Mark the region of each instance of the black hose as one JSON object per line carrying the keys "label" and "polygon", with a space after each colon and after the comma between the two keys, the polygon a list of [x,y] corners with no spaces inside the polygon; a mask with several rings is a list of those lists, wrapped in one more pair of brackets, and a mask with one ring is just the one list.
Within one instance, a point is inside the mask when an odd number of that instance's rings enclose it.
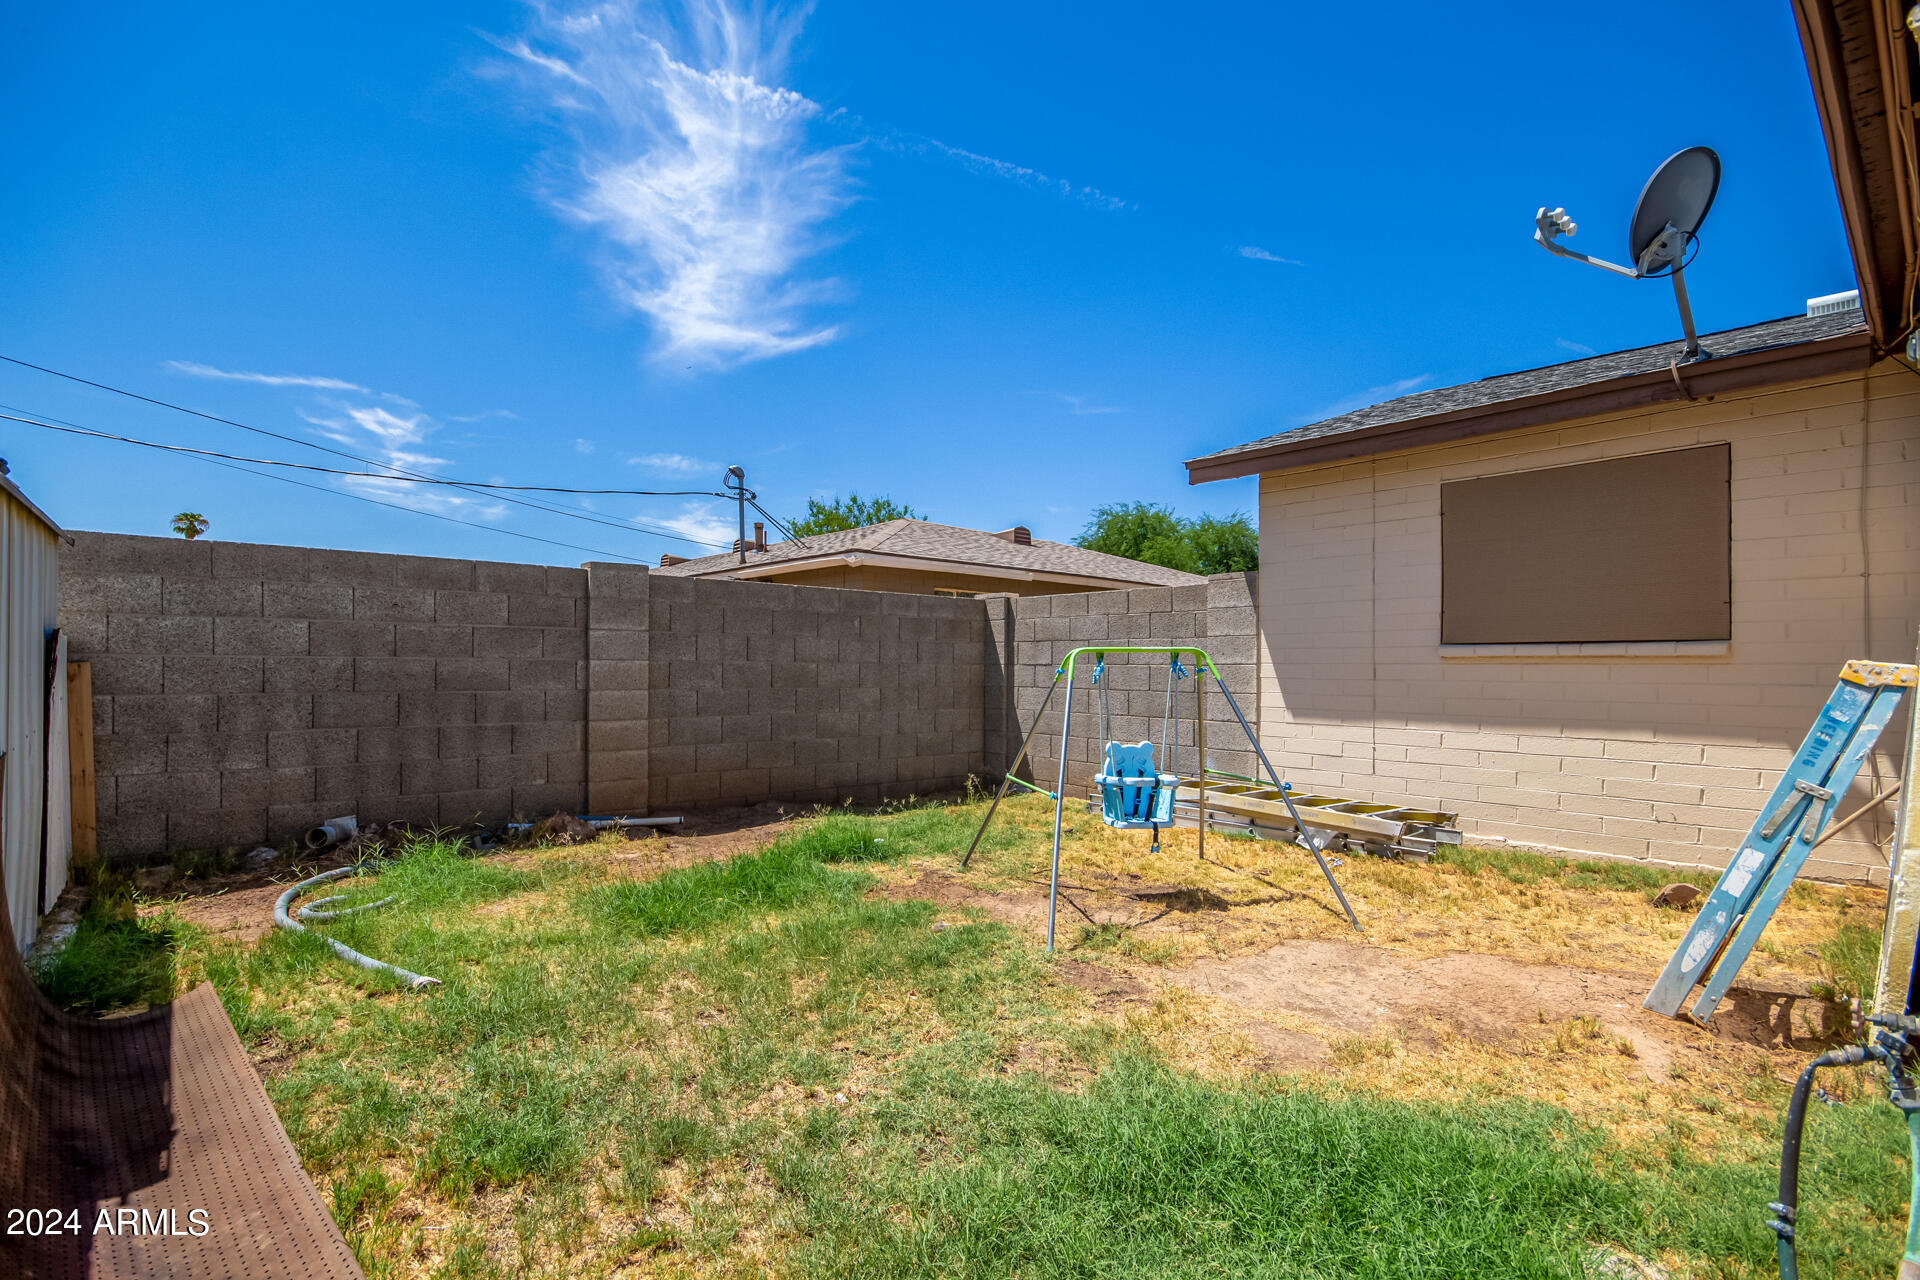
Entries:
{"label": "black hose", "polygon": [[1783,1136],[1777,1201],[1768,1206],[1775,1216],[1768,1223],[1778,1240],[1778,1268],[1782,1280],[1797,1280],[1797,1262],[1794,1240],[1799,1191],[1799,1162],[1806,1108],[1811,1095],[1815,1073],[1821,1068],[1862,1063],[1870,1056],[1866,1046],[1854,1045],[1820,1055],[1810,1062],[1797,1079],[1789,1103]]}

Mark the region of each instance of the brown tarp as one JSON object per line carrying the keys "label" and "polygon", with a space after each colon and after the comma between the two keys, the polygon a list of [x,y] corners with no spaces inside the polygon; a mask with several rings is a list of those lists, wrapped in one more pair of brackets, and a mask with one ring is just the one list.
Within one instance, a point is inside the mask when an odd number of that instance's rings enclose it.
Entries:
{"label": "brown tarp", "polygon": [[1442,644],[1492,644],[1725,640],[1731,636],[1730,539],[1730,455],[1727,445],[1719,444],[1442,483],[1441,490]]}
{"label": "brown tarp", "polygon": [[[364,1277],[283,1130],[212,986],[203,984],[170,1005],[124,1019],[94,1021],[68,1016],[44,999],[21,963],[8,929],[0,953],[0,1278],[28,1280],[201,1277],[209,1280]],[[13,1210],[58,1210],[63,1226],[77,1213],[79,1231],[48,1232],[30,1219],[14,1219]],[[0,920],[6,919],[4,885],[0,885]],[[37,1226],[40,1234],[9,1234]]]}

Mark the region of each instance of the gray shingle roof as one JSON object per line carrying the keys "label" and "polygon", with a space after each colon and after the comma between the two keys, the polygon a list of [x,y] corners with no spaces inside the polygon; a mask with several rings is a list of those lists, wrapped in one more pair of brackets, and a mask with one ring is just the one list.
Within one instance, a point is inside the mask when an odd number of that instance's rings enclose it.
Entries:
{"label": "gray shingle roof", "polygon": [[[1672,361],[1684,354],[1684,343],[1675,341],[1486,378],[1473,382],[1418,392],[1282,432],[1192,460],[1196,464],[1278,445],[1335,437],[1362,430],[1502,404],[1506,402],[1666,370]],[[1818,317],[1794,316],[1700,336],[1702,348],[1715,357],[1727,357],[1865,332],[1867,323],[1859,309]]]}
{"label": "gray shingle roof", "polygon": [[[1145,585],[1183,586],[1206,582],[1204,577],[1056,542],[1035,539],[1028,545],[1018,545],[990,532],[909,519],[898,519],[860,528],[809,536],[802,542],[776,542],[764,553],[748,552],[747,567],[857,553],[869,553],[938,561],[955,561],[979,566],[1064,574]],[[656,569],[656,573],[671,576],[702,576],[741,568],[736,553],[726,552]]]}

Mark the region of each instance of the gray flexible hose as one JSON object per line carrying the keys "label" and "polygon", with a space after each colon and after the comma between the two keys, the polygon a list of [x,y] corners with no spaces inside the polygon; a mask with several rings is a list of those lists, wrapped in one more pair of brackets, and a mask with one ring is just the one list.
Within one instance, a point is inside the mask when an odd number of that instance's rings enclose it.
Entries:
{"label": "gray flexible hose", "polygon": [[370,903],[329,911],[319,909],[327,904],[344,900],[345,894],[337,894],[314,900],[292,909],[289,914],[297,920],[330,920],[388,905],[398,900],[396,896],[390,896]]}
{"label": "gray flexible hose", "polygon": [[[348,962],[368,970],[389,972],[416,989],[429,985],[442,985],[438,979],[416,974],[364,955],[325,935],[315,935],[322,938],[335,953]],[[289,905],[304,890],[317,884],[351,874],[358,868],[349,866],[321,873],[291,886],[280,895],[274,906],[274,922],[277,926],[301,933],[307,932],[303,925],[288,912]],[[313,917],[317,919],[349,913],[342,911]],[[335,895],[323,901],[334,901],[345,895]],[[375,902],[368,907],[384,904]]]}

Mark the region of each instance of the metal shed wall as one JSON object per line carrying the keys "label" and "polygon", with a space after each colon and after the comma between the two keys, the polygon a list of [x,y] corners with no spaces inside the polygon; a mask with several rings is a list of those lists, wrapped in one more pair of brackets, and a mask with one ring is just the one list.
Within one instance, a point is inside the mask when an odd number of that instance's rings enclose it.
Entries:
{"label": "metal shed wall", "polygon": [[[4,873],[11,928],[16,945],[23,954],[35,939],[43,887],[40,882],[42,821],[46,794],[47,636],[56,628],[58,608],[58,533],[35,509],[12,494],[10,485],[0,484],[0,753],[0,872]],[[48,827],[47,890],[56,893],[65,880],[71,833],[66,824]],[[53,762],[53,787],[63,795],[68,784],[65,753]]]}

